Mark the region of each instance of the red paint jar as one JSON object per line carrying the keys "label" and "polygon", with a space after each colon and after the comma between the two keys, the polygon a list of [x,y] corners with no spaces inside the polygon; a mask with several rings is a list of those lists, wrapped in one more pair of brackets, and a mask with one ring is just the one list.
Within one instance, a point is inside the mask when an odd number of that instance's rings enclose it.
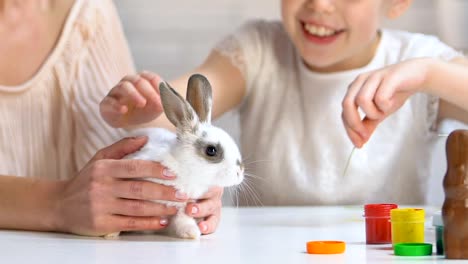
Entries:
{"label": "red paint jar", "polygon": [[392,243],[391,230],[390,214],[390,210],[394,209],[398,207],[396,204],[368,204],[364,206],[365,215],[364,213],[366,225],[366,244],[383,244]]}

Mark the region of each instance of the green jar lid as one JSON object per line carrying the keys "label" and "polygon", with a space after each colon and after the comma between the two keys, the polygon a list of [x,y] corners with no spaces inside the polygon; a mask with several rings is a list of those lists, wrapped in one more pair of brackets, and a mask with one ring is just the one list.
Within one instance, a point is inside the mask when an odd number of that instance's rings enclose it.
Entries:
{"label": "green jar lid", "polygon": [[433,251],[432,250],[432,244],[428,243],[398,243],[394,245],[394,251],[395,255],[400,256],[425,256],[432,255]]}

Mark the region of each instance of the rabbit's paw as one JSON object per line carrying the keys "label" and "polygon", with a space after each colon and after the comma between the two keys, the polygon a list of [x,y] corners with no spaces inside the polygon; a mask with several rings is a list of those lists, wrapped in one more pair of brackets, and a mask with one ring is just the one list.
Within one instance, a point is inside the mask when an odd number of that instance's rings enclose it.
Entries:
{"label": "rabbit's paw", "polygon": [[201,233],[197,225],[190,224],[186,224],[186,225],[177,226],[176,230],[175,231],[177,236],[181,238],[188,239],[199,239],[201,235]]}
{"label": "rabbit's paw", "polygon": [[112,233],[104,235],[104,238],[107,239],[114,239],[118,237],[119,237],[120,232],[114,232],[116,233]]}

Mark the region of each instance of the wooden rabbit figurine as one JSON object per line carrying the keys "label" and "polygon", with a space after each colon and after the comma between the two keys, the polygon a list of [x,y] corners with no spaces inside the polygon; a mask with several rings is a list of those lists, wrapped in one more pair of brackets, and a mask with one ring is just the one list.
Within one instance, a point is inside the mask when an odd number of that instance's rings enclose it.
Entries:
{"label": "wooden rabbit figurine", "polygon": [[445,195],[445,199],[442,210],[442,214],[444,225],[444,245],[446,258],[451,259],[468,259],[468,130],[457,130],[450,134],[446,144],[447,160],[447,171],[443,183]]}

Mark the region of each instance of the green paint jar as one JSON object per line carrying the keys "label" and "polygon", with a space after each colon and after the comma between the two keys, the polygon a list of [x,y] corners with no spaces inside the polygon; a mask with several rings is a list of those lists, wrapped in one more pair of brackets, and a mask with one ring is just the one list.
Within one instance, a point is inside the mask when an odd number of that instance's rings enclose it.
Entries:
{"label": "green paint jar", "polygon": [[441,212],[439,211],[434,214],[432,224],[435,228],[435,232],[436,250],[437,255],[444,255],[444,244],[443,240],[444,234],[444,227],[442,219]]}

